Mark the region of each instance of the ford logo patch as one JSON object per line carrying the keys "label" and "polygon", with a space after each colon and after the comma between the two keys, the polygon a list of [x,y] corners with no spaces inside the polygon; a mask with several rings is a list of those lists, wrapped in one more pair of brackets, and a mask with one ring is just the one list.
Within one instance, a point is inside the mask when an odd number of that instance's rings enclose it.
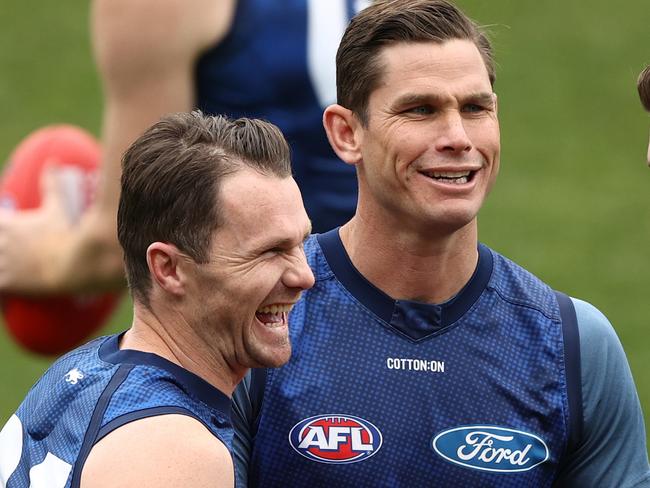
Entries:
{"label": "ford logo patch", "polygon": [[536,435],[512,429],[492,426],[468,426],[450,429],[437,434],[433,440],[432,445],[437,454],[448,461],[465,467],[480,470],[498,472],[516,472],[527,471],[546,461],[549,456],[549,450],[544,441]]}
{"label": "ford logo patch", "polygon": [[315,416],[302,420],[293,427],[289,434],[289,441],[294,450],[303,456],[314,461],[332,464],[341,464],[352,463],[366,460],[377,452],[382,444],[382,436],[380,431],[371,423],[363,419],[349,415],[337,414]]}

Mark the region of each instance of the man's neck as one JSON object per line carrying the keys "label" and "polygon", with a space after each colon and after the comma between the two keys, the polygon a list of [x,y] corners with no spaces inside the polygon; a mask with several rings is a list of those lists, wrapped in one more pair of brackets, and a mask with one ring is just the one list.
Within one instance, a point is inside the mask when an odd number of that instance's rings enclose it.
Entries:
{"label": "man's neck", "polygon": [[359,272],[375,286],[394,299],[413,300],[428,303],[441,303],[455,296],[470,279],[476,268],[478,260],[476,220],[452,233],[433,233],[425,234],[385,225],[372,225],[356,216],[351,221],[340,229],[341,240],[352,262]]}
{"label": "man's neck", "polygon": [[174,363],[197,375],[228,396],[231,396],[236,386],[246,373],[248,369],[233,370],[226,360],[216,344],[211,347],[201,338],[196,335],[191,327],[180,319],[174,320],[173,313],[164,312],[165,322],[164,326],[158,319],[158,315],[141,305],[136,303],[134,307],[134,317],[132,326],[125,334],[120,343],[120,349],[129,349],[153,353]]}

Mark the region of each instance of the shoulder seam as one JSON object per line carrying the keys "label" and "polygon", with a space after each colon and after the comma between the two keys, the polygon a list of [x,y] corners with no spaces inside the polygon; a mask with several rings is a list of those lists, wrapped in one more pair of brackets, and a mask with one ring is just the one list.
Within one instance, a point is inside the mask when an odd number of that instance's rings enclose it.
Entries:
{"label": "shoulder seam", "polygon": [[[530,304],[522,301],[511,299],[513,298],[508,297],[496,287],[491,284],[488,284],[487,288],[493,291],[498,294],[501,299],[507,302],[512,305],[516,306],[530,309],[535,311],[541,314],[548,319],[557,322],[561,322],[561,317],[556,315],[552,315],[546,312],[539,307]],[[552,293],[552,290],[548,290]]]}

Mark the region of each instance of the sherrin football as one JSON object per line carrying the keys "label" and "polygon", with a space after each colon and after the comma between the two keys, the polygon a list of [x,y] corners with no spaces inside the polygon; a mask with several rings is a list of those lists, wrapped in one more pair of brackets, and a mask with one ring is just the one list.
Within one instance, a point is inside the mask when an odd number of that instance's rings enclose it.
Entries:
{"label": "sherrin football", "polygon": [[[39,129],[29,135],[14,149],[7,162],[0,185],[0,206],[18,211],[37,208],[41,203],[40,176],[47,164],[58,166],[59,183],[64,185],[66,213],[73,222],[77,221],[93,198],[100,159],[100,145],[93,136],[81,128],[70,125],[55,125]],[[45,355],[58,355],[80,344],[104,324],[118,302],[119,294],[81,295],[62,295],[43,297],[30,297],[4,293],[0,298],[1,307],[5,325],[10,335],[23,347],[33,352]]]}

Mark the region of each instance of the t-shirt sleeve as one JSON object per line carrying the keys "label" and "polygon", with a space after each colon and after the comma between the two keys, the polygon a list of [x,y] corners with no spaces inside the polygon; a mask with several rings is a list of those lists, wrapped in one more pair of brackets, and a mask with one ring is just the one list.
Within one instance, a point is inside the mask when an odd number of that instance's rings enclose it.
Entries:
{"label": "t-shirt sleeve", "polygon": [[576,311],[580,341],[582,392],[584,427],[582,438],[577,448],[568,460],[558,478],[556,486],[619,488],[650,487],[650,475],[643,415],[634,382],[623,348],[611,324],[601,312],[587,302],[572,298]]}

